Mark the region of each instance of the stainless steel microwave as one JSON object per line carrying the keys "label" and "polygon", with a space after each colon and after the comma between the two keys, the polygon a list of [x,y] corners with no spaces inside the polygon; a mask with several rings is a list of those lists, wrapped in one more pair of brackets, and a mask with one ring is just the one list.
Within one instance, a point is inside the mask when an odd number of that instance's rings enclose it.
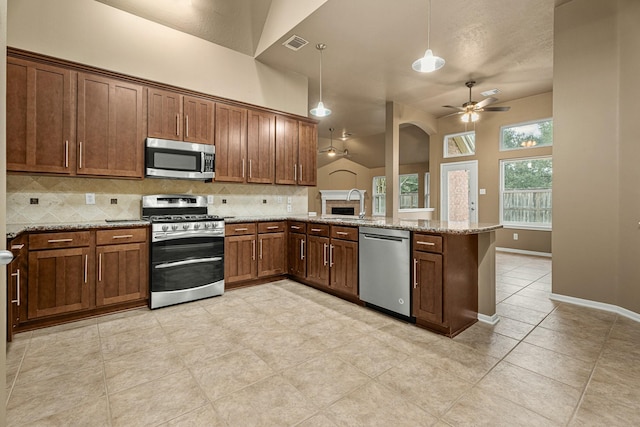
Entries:
{"label": "stainless steel microwave", "polygon": [[214,172],[215,162],[215,146],[211,145],[153,138],[146,138],[145,156],[146,160],[145,176],[151,178],[167,178],[211,181],[215,176]]}

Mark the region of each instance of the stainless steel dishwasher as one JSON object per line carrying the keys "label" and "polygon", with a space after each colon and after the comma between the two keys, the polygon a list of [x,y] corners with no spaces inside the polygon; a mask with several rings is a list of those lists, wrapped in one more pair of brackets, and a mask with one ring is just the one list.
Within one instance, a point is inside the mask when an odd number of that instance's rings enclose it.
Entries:
{"label": "stainless steel dishwasher", "polygon": [[368,227],[359,227],[359,289],[360,299],[370,305],[407,317],[411,316],[410,248],[410,231],[402,230]]}

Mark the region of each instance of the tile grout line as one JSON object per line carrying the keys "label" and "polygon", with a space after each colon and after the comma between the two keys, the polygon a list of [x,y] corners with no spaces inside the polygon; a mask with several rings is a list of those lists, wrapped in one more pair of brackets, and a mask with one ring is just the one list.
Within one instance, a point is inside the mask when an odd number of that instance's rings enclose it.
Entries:
{"label": "tile grout line", "polygon": [[100,348],[100,354],[102,361],[102,366],[103,384],[105,391],[106,402],[107,408],[107,418],[109,426],[113,426],[113,423],[111,409],[109,392],[106,375],[106,366],[104,356],[102,349],[102,334],[100,334],[100,330],[99,323],[96,323],[96,327],[98,331],[98,340]]}
{"label": "tile grout line", "polygon": [[7,394],[6,403],[5,401],[5,406],[8,406],[9,401],[12,394],[19,375],[21,371],[24,360],[26,356],[28,350],[31,345],[32,333],[33,331],[28,332],[31,334],[23,352],[22,356],[20,359],[20,363],[19,363],[9,391]]}

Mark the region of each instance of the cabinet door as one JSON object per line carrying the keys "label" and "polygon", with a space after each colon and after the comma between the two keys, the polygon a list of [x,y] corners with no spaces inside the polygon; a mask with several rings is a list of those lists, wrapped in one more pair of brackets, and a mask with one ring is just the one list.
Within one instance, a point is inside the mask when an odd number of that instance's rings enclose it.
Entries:
{"label": "cabinet door", "polygon": [[283,274],[286,272],[285,253],[286,244],[284,231],[277,233],[258,234],[258,277],[270,276]]}
{"label": "cabinet door", "polygon": [[142,87],[116,80],[88,74],[80,73],[78,77],[78,150],[77,173],[83,175],[92,175],[122,177],[143,177],[143,150],[144,146],[143,125]]}
{"label": "cabinet door", "polygon": [[330,287],[335,290],[356,296],[358,295],[358,244],[357,242],[332,239],[330,249],[330,258],[331,276]]}
{"label": "cabinet door", "polygon": [[248,166],[247,182],[258,183],[274,183],[275,165],[275,115],[256,111],[249,111],[248,120],[247,150]]}
{"label": "cabinet door", "polygon": [[275,167],[276,175],[275,180],[276,184],[297,184],[298,142],[299,135],[298,132],[298,121],[293,119],[281,116],[276,116],[276,154]]}
{"label": "cabinet door", "polygon": [[314,236],[308,236],[308,241],[307,256],[308,260],[307,265],[307,279],[308,281],[318,285],[328,287],[329,285],[329,238]]}
{"label": "cabinet door", "polygon": [[289,233],[287,249],[288,256],[289,272],[293,277],[304,278],[306,277],[306,235],[298,233]]}
{"label": "cabinet door", "polygon": [[98,264],[97,269],[96,296],[96,305],[101,306],[146,298],[148,294],[148,262],[149,254],[147,246],[144,242],[118,245],[98,246],[97,251]]}
{"label": "cabinet door", "polygon": [[215,163],[215,181],[234,182],[244,182],[246,174],[246,139],[247,109],[216,103],[215,128],[215,144],[216,148]]}
{"label": "cabinet door", "polygon": [[183,136],[181,123],[183,103],[182,95],[172,92],[150,88],[148,91],[148,130],[147,134],[149,137],[166,139],[181,140]]}
{"label": "cabinet door", "polygon": [[297,125],[299,126],[298,171],[298,184],[303,185],[315,186],[317,183],[317,126],[313,124],[301,122]]}
{"label": "cabinet door", "polygon": [[75,73],[65,69],[12,58],[8,58],[7,68],[6,123],[7,170],[14,171],[41,172],[63,174],[71,173],[72,156],[75,145],[75,108],[71,108],[75,102]]}
{"label": "cabinet door", "polygon": [[82,310],[90,308],[90,290],[93,286],[93,258],[88,247],[78,248],[33,251],[29,253],[28,312],[29,319]]}
{"label": "cabinet door", "polygon": [[443,321],[443,285],[442,262],[442,255],[424,252],[414,251],[413,268],[414,275],[413,290],[413,316],[431,322],[441,324]]}
{"label": "cabinet door", "polygon": [[184,141],[206,144],[214,144],[214,110],[215,106],[214,102],[199,98],[187,96],[184,96]]}
{"label": "cabinet door", "polygon": [[257,277],[256,246],[256,234],[249,235],[231,236],[225,238],[225,283],[231,283],[253,279]]}

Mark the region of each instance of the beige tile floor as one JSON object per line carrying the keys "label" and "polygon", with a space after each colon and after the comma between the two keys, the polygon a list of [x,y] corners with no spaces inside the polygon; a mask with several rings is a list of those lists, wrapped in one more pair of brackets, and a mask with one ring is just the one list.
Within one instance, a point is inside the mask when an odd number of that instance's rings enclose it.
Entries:
{"label": "beige tile floor", "polygon": [[604,426],[640,426],[640,323],[609,313],[553,302],[547,296],[551,288],[550,259],[501,253],[497,255],[497,292],[500,321],[496,326],[477,324],[451,340],[287,280],[228,292],[224,296],[153,311],[141,309],[17,335],[7,349],[7,417],[9,426],[345,426]]}

